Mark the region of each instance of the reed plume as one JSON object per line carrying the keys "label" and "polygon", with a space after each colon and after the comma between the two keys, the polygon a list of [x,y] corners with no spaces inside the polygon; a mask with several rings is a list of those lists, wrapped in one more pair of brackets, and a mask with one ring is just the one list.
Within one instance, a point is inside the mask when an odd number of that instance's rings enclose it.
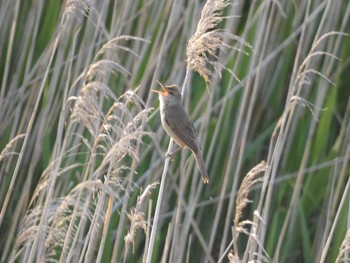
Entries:
{"label": "reed plume", "polygon": [[250,44],[242,38],[232,33],[226,29],[217,28],[220,23],[229,17],[223,16],[224,9],[230,5],[230,1],[226,0],[208,0],[202,10],[200,19],[197,25],[197,28],[195,32],[189,40],[186,51],[187,57],[187,69],[188,69],[198,72],[203,78],[207,84],[210,84],[210,77],[214,75],[214,71],[221,77],[221,70],[226,67],[218,60],[218,50],[225,52],[230,49],[235,49],[238,51],[246,53],[242,49],[236,48],[232,45],[226,42],[230,40],[235,40],[244,46],[251,48]]}

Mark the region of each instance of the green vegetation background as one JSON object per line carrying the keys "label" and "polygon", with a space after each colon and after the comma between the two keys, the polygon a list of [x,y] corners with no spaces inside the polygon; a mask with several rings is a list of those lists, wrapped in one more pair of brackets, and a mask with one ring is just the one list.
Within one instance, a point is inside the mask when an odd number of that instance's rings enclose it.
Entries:
{"label": "green vegetation background", "polygon": [[[210,184],[203,186],[193,158],[186,149],[171,161],[163,198],[152,262],[199,262],[227,261],[234,232],[232,228],[236,207],[235,198],[245,175],[263,159],[269,166],[268,172],[260,174],[269,190],[263,193],[263,180],[250,189],[250,202],[243,210],[242,220],[254,220],[255,224],[245,226],[249,237],[254,237],[253,228],[258,229],[257,236],[260,246],[242,233],[237,240],[239,258],[243,259],[244,251],[256,260],[263,254],[262,262],[335,262],[349,227],[349,183],[350,123],[349,77],[350,38],[340,33],[349,33],[349,1],[238,1],[224,10],[225,19],[218,26],[241,37],[251,45],[251,49],[237,41],[227,41],[228,48],[208,58],[218,61],[230,70],[223,70],[220,78],[215,70],[208,86],[198,73],[191,72],[183,103],[194,121],[210,177]],[[61,198],[75,195],[71,192],[82,183],[95,137],[81,121],[72,122],[75,100],[88,80],[105,83],[117,98],[131,88],[143,102],[143,106],[126,105],[133,117],[144,108],[155,108],[137,129],[154,135],[139,134],[139,139],[131,140],[138,157],[127,154],[111,166],[128,167],[119,171],[115,195],[98,188],[83,186],[90,212],[79,234],[79,244],[68,249],[74,251],[74,259],[96,260],[101,249],[101,262],[141,262],[146,253],[152,216],[157,202],[158,186],[140,203],[137,198],[148,185],[161,180],[165,154],[169,139],[160,125],[157,97],[149,91],[157,87],[155,79],[167,84],[182,84],[186,70],[186,45],[196,28],[204,2],[200,1],[78,1],[4,1],[0,2],[0,83],[0,206],[2,213],[0,249],[1,263],[13,259],[27,261],[35,239],[39,232],[46,236],[54,229],[59,233],[55,244],[45,248],[44,258],[58,261],[61,257],[67,226],[53,225],[54,216],[48,215],[48,228],[38,225],[48,193],[47,184],[35,198],[34,193],[41,185],[44,171],[53,176],[50,164],[61,153],[62,159],[52,197],[52,211]],[[125,236],[136,219],[127,217],[138,203],[145,224],[133,233],[134,242],[126,253]],[[102,68],[89,79],[83,77],[92,64],[103,59],[113,61],[125,68],[124,74],[114,68]],[[105,115],[114,102],[113,97],[97,89],[95,99]],[[103,53],[97,53],[111,39],[125,35],[144,39],[124,39]],[[97,168],[106,156],[101,153],[94,157],[90,180],[96,180]],[[27,134],[28,141],[23,152],[23,159],[18,164],[18,155],[24,142],[24,136],[11,141],[19,134]],[[113,205],[98,204],[103,193],[113,197]],[[37,207],[37,218],[31,222],[25,220]],[[101,247],[103,226],[107,227],[105,243]],[[35,116],[32,128],[27,130],[33,111]],[[90,227],[98,234],[93,238],[88,235]],[[110,223],[106,225],[107,212],[111,212]],[[98,171],[98,179],[103,179],[105,172]],[[66,138],[68,147],[62,150],[62,143]],[[76,226],[85,215],[77,215]],[[10,196],[8,205],[4,206],[6,196]],[[58,42],[57,50],[53,53],[56,38]],[[331,33],[318,44],[319,38]],[[17,163],[19,172],[14,178]],[[66,129],[73,122],[72,130]],[[48,61],[53,54],[52,65]],[[39,98],[38,110],[34,110]],[[71,233],[70,240],[77,236]]]}

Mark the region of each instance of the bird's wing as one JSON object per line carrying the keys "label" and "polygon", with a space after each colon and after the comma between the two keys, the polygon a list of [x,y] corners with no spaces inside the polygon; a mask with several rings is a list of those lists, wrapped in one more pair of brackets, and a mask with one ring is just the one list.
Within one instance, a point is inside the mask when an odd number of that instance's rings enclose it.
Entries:
{"label": "bird's wing", "polygon": [[185,145],[193,151],[198,153],[198,145],[196,139],[196,135],[195,130],[193,124],[185,110],[183,108],[176,105],[170,105],[167,110],[171,113],[169,117],[169,114],[165,114],[164,118],[166,122],[179,139],[183,141]]}

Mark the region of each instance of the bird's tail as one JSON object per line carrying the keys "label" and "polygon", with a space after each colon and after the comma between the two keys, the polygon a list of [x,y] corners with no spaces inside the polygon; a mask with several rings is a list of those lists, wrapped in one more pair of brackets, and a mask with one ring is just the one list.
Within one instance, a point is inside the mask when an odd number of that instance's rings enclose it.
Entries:
{"label": "bird's tail", "polygon": [[208,174],[206,169],[205,164],[201,155],[200,151],[196,152],[198,153],[194,153],[196,161],[198,165],[202,178],[204,183],[206,184],[210,181],[209,180]]}

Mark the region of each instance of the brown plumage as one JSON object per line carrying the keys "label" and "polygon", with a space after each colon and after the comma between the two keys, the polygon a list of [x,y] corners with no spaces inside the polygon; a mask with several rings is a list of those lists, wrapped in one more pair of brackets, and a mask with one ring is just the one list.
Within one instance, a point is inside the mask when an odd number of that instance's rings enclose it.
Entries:
{"label": "brown plumage", "polygon": [[[163,92],[156,90],[151,90],[159,94],[160,103],[161,121],[164,128],[170,137],[172,137],[175,141],[180,147],[179,149],[186,147],[190,149],[194,155],[198,165],[204,183],[208,183],[209,179],[205,165],[197,142],[197,138],[194,126],[189,116],[182,106],[181,99],[181,94],[179,89],[177,85],[164,86],[159,82],[158,82],[162,88]],[[177,151],[178,149],[173,152],[166,155],[171,155]]]}

